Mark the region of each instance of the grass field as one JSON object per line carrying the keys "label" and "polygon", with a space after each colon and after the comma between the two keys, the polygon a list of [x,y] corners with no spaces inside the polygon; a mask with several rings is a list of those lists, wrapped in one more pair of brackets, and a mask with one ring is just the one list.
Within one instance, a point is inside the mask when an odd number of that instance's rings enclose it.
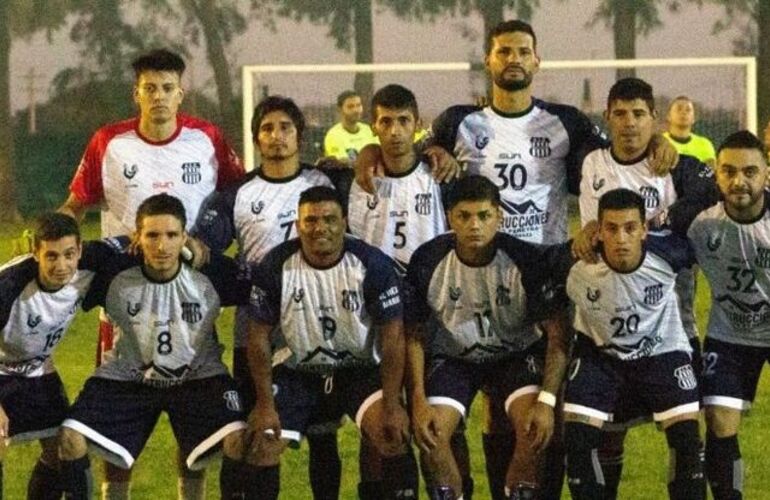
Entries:
{"label": "grass field", "polygon": [[[631,430],[626,445],[626,463],[620,493],[621,499],[650,500],[667,498],[665,485],[667,480],[667,452],[664,435],[649,424]],[[745,499],[770,499],[770,458],[763,453],[764,446],[770,446],[770,429],[767,425],[770,408],[770,383],[766,369],[760,383],[755,407],[744,421],[741,433],[741,448],[746,466]],[[132,495],[135,500],[176,498],[175,445],[167,420],[163,418],[135,467]],[[75,396],[93,370],[96,340],[97,313],[93,311],[77,318],[56,352],[56,364],[72,400]],[[5,459],[5,499],[24,499],[28,476],[37,458],[39,447],[35,442],[11,447]],[[311,499],[306,470],[306,453],[304,448],[300,452],[289,450],[283,455],[281,499]],[[347,425],[340,431],[340,446],[343,462],[342,499],[356,499],[357,471],[357,435],[353,425]],[[479,406],[474,405],[467,438],[471,447],[473,474],[476,484],[476,499],[489,498],[484,472],[479,425]],[[0,228],[0,263],[7,261],[12,255],[12,239],[21,233],[21,226]],[[709,291],[704,279],[698,281],[697,311],[700,329],[704,331],[708,311]],[[230,348],[233,310],[228,310],[219,318],[218,327],[222,339]],[[218,498],[218,466],[211,466],[208,475],[208,499]],[[98,224],[88,222],[84,227],[85,237],[92,238],[98,236]],[[100,467],[95,467],[97,480],[101,474]],[[229,348],[225,355],[229,364],[230,354]],[[564,498],[570,498],[565,489]]]}

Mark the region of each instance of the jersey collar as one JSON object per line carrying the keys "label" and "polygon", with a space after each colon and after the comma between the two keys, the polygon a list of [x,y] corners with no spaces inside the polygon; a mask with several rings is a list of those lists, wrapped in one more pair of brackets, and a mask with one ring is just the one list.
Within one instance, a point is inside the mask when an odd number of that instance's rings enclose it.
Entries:
{"label": "jersey collar", "polygon": [[520,112],[516,113],[510,113],[502,111],[496,108],[490,104],[490,109],[496,114],[504,118],[519,118],[524,116],[530,113],[535,106],[535,99],[532,99],[529,106],[524,110]]}

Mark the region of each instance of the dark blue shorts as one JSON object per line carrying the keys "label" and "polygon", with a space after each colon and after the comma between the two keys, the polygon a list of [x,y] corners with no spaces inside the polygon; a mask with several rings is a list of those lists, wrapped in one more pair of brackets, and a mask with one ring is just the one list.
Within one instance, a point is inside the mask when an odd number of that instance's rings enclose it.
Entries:
{"label": "dark blue shorts", "polygon": [[173,431],[188,467],[193,470],[205,467],[207,461],[218,452],[223,438],[228,434],[246,427],[240,397],[231,378],[225,374],[212,377],[187,381],[179,385],[166,388],[158,388],[131,381],[119,381],[93,377],[89,378],[73,406],[68,417],[62,425],[80,433],[88,439],[94,450],[108,461],[123,468],[130,468],[144,447],[156,424],[161,412],[167,412]]}
{"label": "dark blue shorts", "polygon": [[707,337],[704,344],[702,380],[704,405],[721,406],[741,410],[745,410],[749,408],[755,397],[759,379],[764,364],[770,362],[770,348],[748,346],[724,342]]}
{"label": "dark blue shorts", "polygon": [[447,405],[455,409],[465,418],[477,392],[481,391],[490,397],[490,404],[501,405],[505,413],[513,400],[526,394],[539,392],[543,374],[545,351],[545,341],[539,341],[526,350],[507,359],[483,363],[473,363],[453,358],[435,358],[431,360],[426,374],[426,394],[431,405]]}
{"label": "dark blue shorts", "polygon": [[[689,353],[678,351],[627,361],[618,359],[602,353],[589,339],[581,337],[576,344],[574,355],[568,371],[568,380],[565,397],[564,411],[599,419],[606,422],[613,422],[621,400],[636,412],[646,415],[651,413],[655,421],[663,421],[677,415],[698,411],[700,406],[698,384]],[[620,417],[628,419],[629,414]]]}
{"label": "dark blue shorts", "polygon": [[42,439],[54,436],[58,433],[59,427],[66,416],[69,408],[69,404],[59,375],[56,372],[36,377],[0,376],[0,402],[9,420],[9,436],[12,442],[16,442]]}
{"label": "dark blue shorts", "polygon": [[305,372],[280,365],[273,369],[274,398],[276,407],[282,426],[282,438],[298,443],[312,423],[338,421],[345,415],[349,416],[359,428],[365,411],[382,396],[380,372],[379,367],[362,367],[338,369],[328,376]]}

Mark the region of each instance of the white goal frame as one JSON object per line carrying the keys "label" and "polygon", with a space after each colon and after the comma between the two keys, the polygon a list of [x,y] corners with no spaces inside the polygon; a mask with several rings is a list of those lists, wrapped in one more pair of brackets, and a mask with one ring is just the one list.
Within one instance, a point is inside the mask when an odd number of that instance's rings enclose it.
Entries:
{"label": "white goal frame", "polygon": [[[345,64],[259,65],[243,65],[242,70],[242,80],[244,163],[247,171],[254,169],[254,146],[252,141],[250,125],[254,107],[254,75],[264,73],[331,73],[392,72],[419,71],[470,71],[473,65],[468,62],[451,62],[443,63],[430,63]],[[749,131],[756,133],[757,126],[757,95],[756,91],[757,75],[756,61],[754,57],[717,57],[713,58],[675,58],[580,60],[543,61],[539,67],[544,70],[553,69],[609,69],[694,66],[745,66],[746,124]]]}

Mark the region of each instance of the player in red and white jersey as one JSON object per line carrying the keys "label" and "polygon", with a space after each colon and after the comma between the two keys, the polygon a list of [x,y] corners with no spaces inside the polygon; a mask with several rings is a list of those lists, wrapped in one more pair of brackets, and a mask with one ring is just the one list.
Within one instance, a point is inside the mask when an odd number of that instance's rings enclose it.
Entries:
{"label": "player in red and white jersey", "polygon": [[[102,211],[102,237],[133,233],[137,207],[149,196],[164,192],[181,199],[188,216],[188,230],[195,224],[202,201],[213,192],[228,185],[244,174],[242,163],[214,124],[178,112],[185,93],[180,81],[186,65],[179,56],[161,48],[141,56],[132,63],[136,77],[133,98],[139,109],[138,117],[104,126],[95,133],[88,145],[71,183],[69,196],[59,210],[81,220],[87,208],[98,206]],[[124,498],[128,491],[128,477],[122,474],[113,474],[109,472],[103,489],[106,498]],[[113,331],[103,316],[97,359],[113,346]],[[202,496],[202,478],[179,483],[183,490],[201,490],[193,498]]]}

